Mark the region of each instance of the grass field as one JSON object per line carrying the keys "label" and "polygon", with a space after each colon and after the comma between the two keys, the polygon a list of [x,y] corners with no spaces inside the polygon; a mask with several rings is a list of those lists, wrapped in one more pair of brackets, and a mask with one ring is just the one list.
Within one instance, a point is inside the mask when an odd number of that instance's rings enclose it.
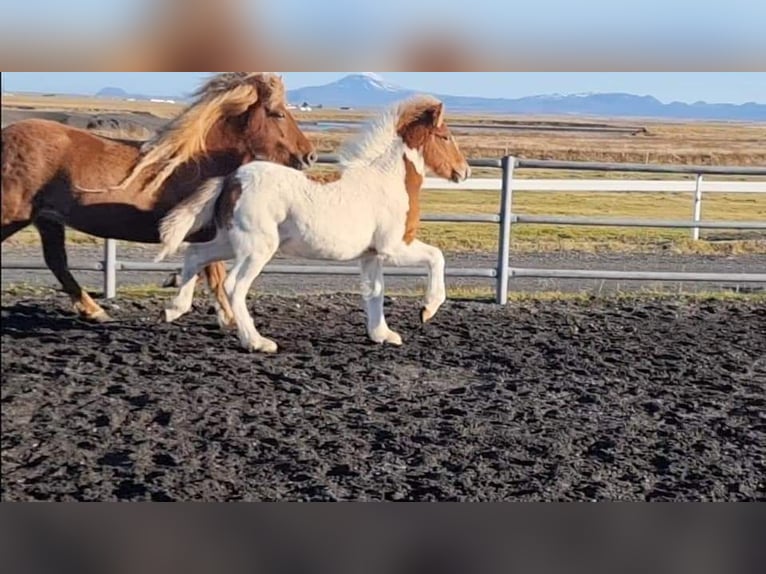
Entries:
{"label": "grass field", "polygon": [[[455,123],[495,125],[499,128],[479,132],[455,130],[461,146],[470,158],[497,157],[507,154],[528,158],[566,160],[715,165],[766,165],[766,125],[725,122],[665,122],[637,120],[598,120],[598,124],[639,126],[645,129],[636,135],[502,130],[502,125],[511,121],[548,124],[593,123],[589,118],[543,118],[488,116],[461,116],[449,119]],[[691,242],[689,230],[524,226],[514,228],[513,249],[519,251],[571,250],[633,252],[668,250],[683,253],[725,254],[766,251],[766,235],[754,233],[741,234],[724,231],[702,231],[703,241]],[[691,194],[545,193],[520,193],[515,194],[514,211],[519,213],[577,216],[631,217],[690,220],[692,207]],[[178,104],[38,96],[3,97],[3,106],[9,109],[67,111],[102,113],[150,114],[164,118],[174,117],[182,108]],[[423,238],[451,251],[494,250],[497,244],[497,227],[493,225],[423,224]],[[703,203],[703,220],[766,220],[766,194],[708,194]],[[424,213],[498,213],[500,194],[493,192],[444,192],[424,191],[423,208]],[[675,179],[671,176],[521,170],[517,176],[523,178],[618,178]],[[319,110],[296,115],[303,121],[343,121],[366,119],[364,113]],[[317,132],[306,129],[322,153],[332,153],[348,134],[335,132]],[[25,230],[9,241],[24,244],[38,242],[34,230]],[[71,231],[69,240],[79,243],[96,242],[93,238]],[[475,177],[499,177],[499,170],[475,170]],[[321,165],[317,171],[332,169]]]}

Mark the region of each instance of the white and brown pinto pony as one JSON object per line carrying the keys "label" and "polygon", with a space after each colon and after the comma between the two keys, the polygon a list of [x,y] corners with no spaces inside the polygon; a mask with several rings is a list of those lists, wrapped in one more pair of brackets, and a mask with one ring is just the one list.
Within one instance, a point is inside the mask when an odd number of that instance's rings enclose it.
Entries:
{"label": "white and brown pinto pony", "polygon": [[191,245],[186,254],[180,292],[166,312],[166,319],[171,322],[190,310],[197,272],[210,261],[234,259],[235,263],[224,286],[235,316],[241,343],[248,351],[277,352],[277,344],[259,334],[247,309],[246,298],[252,283],[277,252],[306,258],[338,261],[361,260],[362,282],[369,337],[375,342],[402,345],[401,336],[389,328],[384,317],[383,263],[398,266],[426,266],[430,275],[421,319],[425,322],[432,318],[445,300],[445,260],[440,250],[415,239],[420,221],[419,195],[427,168],[444,179],[460,182],[470,177],[470,168],[445,122],[443,102],[423,96],[405,101],[377,119],[362,135],[341,150],[342,176],[336,181],[324,184],[314,182],[303,173],[271,163],[255,162],[242,166],[230,177],[211,180],[186,202],[178,206],[162,222],[161,235],[164,248],[158,260],[177,250],[189,234],[215,220],[218,237],[209,243]]}

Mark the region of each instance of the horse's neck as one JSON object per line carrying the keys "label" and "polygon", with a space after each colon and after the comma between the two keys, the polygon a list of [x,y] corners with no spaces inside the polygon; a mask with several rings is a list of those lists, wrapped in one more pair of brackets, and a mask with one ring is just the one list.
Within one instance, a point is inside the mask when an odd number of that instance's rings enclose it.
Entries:
{"label": "horse's neck", "polygon": [[162,203],[175,203],[195,193],[201,184],[211,178],[228,176],[243,164],[243,159],[235,154],[218,154],[214,153],[197,161],[190,161],[178,168],[168,179],[158,192],[157,200]]}

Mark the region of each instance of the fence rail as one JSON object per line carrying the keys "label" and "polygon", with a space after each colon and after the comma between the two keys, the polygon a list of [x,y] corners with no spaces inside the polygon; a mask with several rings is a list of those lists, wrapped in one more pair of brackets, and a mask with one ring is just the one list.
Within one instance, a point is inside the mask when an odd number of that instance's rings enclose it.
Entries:
{"label": "fence rail", "polygon": [[[707,181],[703,177],[710,175],[752,177],[766,177],[766,168],[748,167],[681,166],[528,160],[506,157],[499,160],[487,159],[471,160],[472,167],[501,169],[502,179],[477,179],[461,184],[448,184],[440,180],[427,178],[424,189],[441,190],[480,190],[501,192],[500,211],[496,214],[444,214],[423,216],[425,222],[488,224],[498,225],[499,233],[496,268],[447,268],[447,275],[451,277],[469,277],[493,279],[496,286],[496,299],[499,304],[507,304],[510,279],[524,277],[562,279],[578,279],[684,281],[746,283],[766,283],[766,273],[686,273],[518,268],[511,266],[511,235],[515,225],[526,224],[668,228],[692,229],[692,238],[698,239],[700,229],[737,229],[766,230],[766,221],[701,221],[703,193],[766,193],[766,181],[749,182]],[[514,193],[520,191],[545,192],[693,192],[692,221],[621,218],[566,217],[515,213],[513,209]],[[70,267],[76,271],[98,271],[104,274],[104,293],[106,298],[116,297],[118,271],[174,272],[179,270],[177,264],[121,261],[117,258],[117,243],[113,240],[106,240],[103,261]],[[691,181],[523,179],[514,178],[521,169],[679,174],[695,176]],[[337,265],[270,265],[263,272],[267,274],[327,275],[357,275],[358,267]],[[40,261],[2,261],[2,269],[47,269]],[[387,274],[397,276],[426,276],[425,270],[410,268],[386,269]],[[322,156],[319,160],[325,163],[338,163],[336,156]]]}

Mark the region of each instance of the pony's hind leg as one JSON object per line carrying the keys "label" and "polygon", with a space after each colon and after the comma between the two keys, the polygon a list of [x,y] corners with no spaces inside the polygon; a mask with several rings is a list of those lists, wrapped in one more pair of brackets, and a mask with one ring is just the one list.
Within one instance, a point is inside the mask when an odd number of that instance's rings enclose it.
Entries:
{"label": "pony's hind leg", "polygon": [[277,250],[277,246],[271,247],[261,245],[256,249],[248,249],[240,254],[238,254],[237,261],[227,277],[225,284],[226,293],[230,300],[238,331],[240,342],[245,350],[275,354],[279,349],[275,342],[262,336],[256,328],[252,317],[247,309],[247,296],[254,281]]}
{"label": "pony's hind leg", "polygon": [[61,284],[62,288],[70,297],[78,314],[85,319],[97,322],[107,322],[111,320],[107,313],[83,290],[72,275],[68,267],[68,262],[65,244],[65,229],[62,224],[44,219],[34,221],[41,237],[45,262]]}
{"label": "pony's hind leg", "polygon": [[218,262],[207,265],[205,268],[206,277],[210,291],[214,295],[217,317],[219,325],[222,329],[229,329],[235,327],[235,323],[234,316],[224,286],[226,275],[226,268],[223,262]]}
{"label": "pony's hind leg", "polygon": [[175,321],[190,311],[192,307],[195,288],[201,269],[212,262],[224,260],[234,256],[227,238],[221,234],[211,242],[204,244],[193,244],[189,246],[185,255],[183,271],[181,277],[181,286],[178,293],[169,306],[165,310],[165,322],[171,322]]}
{"label": "pony's hind leg", "polygon": [[367,319],[367,332],[371,340],[377,343],[385,343],[398,346],[402,345],[402,339],[400,335],[389,328],[384,315],[384,283],[382,263],[376,254],[361,258],[362,284],[362,293]]}

